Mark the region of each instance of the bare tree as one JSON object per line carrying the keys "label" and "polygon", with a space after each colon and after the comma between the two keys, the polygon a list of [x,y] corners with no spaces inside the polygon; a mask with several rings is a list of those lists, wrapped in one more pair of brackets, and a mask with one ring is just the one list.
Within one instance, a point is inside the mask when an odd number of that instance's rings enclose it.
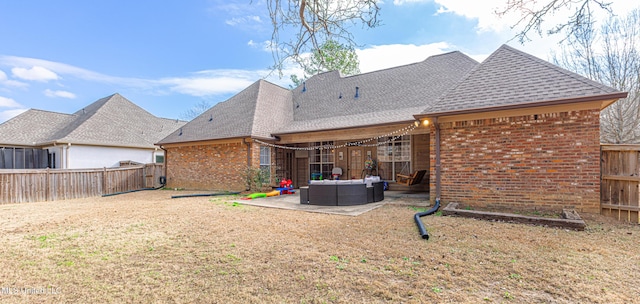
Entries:
{"label": "bare tree", "polygon": [[601,28],[597,29],[590,24],[576,30],[567,40],[568,44],[563,48],[560,56],[554,56],[554,61],[558,64],[601,83],[608,85],[622,91],[628,91],[628,97],[618,101],[601,112],[601,143],[640,143],[640,10],[633,10],[625,18],[615,17],[610,18]]}
{"label": "bare tree", "polygon": [[206,111],[210,108],[211,108],[211,104],[208,101],[204,100],[200,100],[197,104],[185,111],[180,114],[180,119],[189,121],[200,115]]}
{"label": "bare tree", "polygon": [[[345,46],[350,49],[354,49],[357,45],[350,30],[352,26],[360,25],[366,28],[372,28],[379,25],[378,17],[380,9],[378,5],[379,0],[295,0],[291,1],[275,0],[266,0],[273,27],[271,42],[271,48],[274,61],[273,69],[278,71],[282,77],[283,65],[288,59],[303,65],[304,55],[316,51],[322,53],[321,46],[328,41],[334,41]],[[319,58],[323,61],[326,56],[321,54]]]}
{"label": "bare tree", "polygon": [[576,31],[579,32],[584,26],[588,26],[594,24],[594,9],[600,9],[612,14],[611,3],[600,0],[552,0],[545,2],[546,4],[537,7],[539,1],[533,0],[508,0],[506,5],[503,9],[495,11],[498,16],[503,16],[509,13],[519,13],[521,17],[513,27],[524,26],[522,30],[516,34],[516,38],[522,43],[530,41],[529,35],[532,31],[542,36],[543,34],[543,24],[546,18],[565,9],[576,9],[566,22],[562,22],[554,25],[546,34],[551,35],[565,32],[566,37],[573,36]]}

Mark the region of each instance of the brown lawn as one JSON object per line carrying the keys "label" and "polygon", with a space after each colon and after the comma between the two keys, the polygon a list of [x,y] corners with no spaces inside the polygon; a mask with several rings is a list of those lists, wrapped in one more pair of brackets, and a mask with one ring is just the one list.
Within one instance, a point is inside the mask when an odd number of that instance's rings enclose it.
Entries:
{"label": "brown lawn", "polygon": [[640,302],[640,229],[638,225],[622,224],[597,215],[586,216],[588,227],[584,232],[432,215],[423,218],[431,237],[428,241],[421,239],[413,219],[415,208],[397,205],[387,205],[356,217],[303,212],[232,204],[229,197],[169,199],[178,192],[160,190],[133,193],[110,197],[54,202],[0,205],[1,246],[0,251],[0,303],[46,302],[95,303],[99,302],[252,303],[598,303],[625,303]]}

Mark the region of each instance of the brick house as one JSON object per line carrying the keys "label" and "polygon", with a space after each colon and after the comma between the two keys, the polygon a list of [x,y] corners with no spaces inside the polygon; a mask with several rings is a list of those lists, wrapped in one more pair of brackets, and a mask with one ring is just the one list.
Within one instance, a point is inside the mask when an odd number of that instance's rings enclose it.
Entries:
{"label": "brick house", "polygon": [[[626,94],[592,81],[505,45],[480,63],[459,52],[431,56],[422,62],[343,78],[337,72],[328,72],[311,77],[303,85],[291,90],[260,80],[228,100],[216,105],[158,143],[166,151],[168,186],[196,189],[245,190],[243,174],[247,167],[262,168],[269,172],[273,185],[282,178],[292,179],[295,186],[304,186],[311,178],[331,178],[333,168],[342,168],[342,179],[360,178],[367,174],[379,175],[390,183],[392,189],[408,188],[394,183],[398,174],[407,174],[420,170],[428,170],[429,174],[411,190],[429,191],[433,200],[439,196],[443,202],[457,201],[464,204],[514,208],[556,209],[574,205],[579,211],[598,212],[599,203],[599,112]],[[375,170],[366,170],[365,163],[369,158],[376,162]]]}

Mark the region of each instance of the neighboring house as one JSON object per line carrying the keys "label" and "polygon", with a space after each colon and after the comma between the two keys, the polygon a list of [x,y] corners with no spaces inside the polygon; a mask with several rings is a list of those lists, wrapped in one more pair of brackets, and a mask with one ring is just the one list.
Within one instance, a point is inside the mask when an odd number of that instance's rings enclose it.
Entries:
{"label": "neighboring house", "polygon": [[[337,71],[313,76],[299,87],[289,90],[261,80],[225,102],[221,102],[157,143],[167,150],[167,171],[168,187],[245,190],[246,167],[261,168],[270,172],[272,185],[282,178],[292,178],[296,187],[306,185],[309,179],[319,177],[330,178],[333,167],[342,168],[342,179],[359,178],[366,173],[378,174],[397,190],[403,188],[393,182],[398,174],[407,174],[420,170],[430,171],[421,183],[410,188],[430,191],[432,201],[439,197],[444,202],[459,202],[466,205],[535,209],[557,209],[573,205],[580,211],[597,212],[599,208],[599,112],[626,94],[612,89],[505,45],[480,64],[458,51],[430,57],[423,62],[342,78]],[[364,162],[370,157],[377,162],[377,171],[364,171]]]}
{"label": "neighboring house", "polygon": [[31,109],[5,122],[0,125],[0,169],[61,168],[67,169],[88,168],[117,167],[123,162],[145,163],[164,162],[164,152],[155,143],[183,125],[184,121],[159,118],[139,107],[119,94],[115,94],[98,100],[73,114],[67,114]]}

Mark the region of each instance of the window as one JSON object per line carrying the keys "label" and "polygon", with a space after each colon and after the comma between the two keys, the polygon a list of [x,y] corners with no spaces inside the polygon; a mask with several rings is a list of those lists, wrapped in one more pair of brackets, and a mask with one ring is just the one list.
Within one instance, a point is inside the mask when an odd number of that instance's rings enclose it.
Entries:
{"label": "window", "polygon": [[388,143],[378,146],[377,150],[378,166],[379,173],[384,180],[395,180],[396,175],[401,173],[404,174],[411,174],[411,143],[409,134],[392,141],[393,137],[380,138],[378,141],[381,143],[389,141]]}
{"label": "window", "polygon": [[263,182],[267,182],[270,181],[271,173],[271,148],[267,146],[261,146],[260,149],[260,167],[262,174],[262,178]]}
{"label": "window", "polygon": [[164,155],[156,155],[155,159],[155,163],[164,163]]}
{"label": "window", "polygon": [[[320,179],[320,175],[324,179],[331,179],[331,175],[334,165],[334,151],[330,149],[317,149],[310,151],[309,157],[310,171],[311,174],[310,179]],[[333,141],[324,141],[322,142],[315,142],[310,144],[310,146],[331,146],[334,144]]]}

